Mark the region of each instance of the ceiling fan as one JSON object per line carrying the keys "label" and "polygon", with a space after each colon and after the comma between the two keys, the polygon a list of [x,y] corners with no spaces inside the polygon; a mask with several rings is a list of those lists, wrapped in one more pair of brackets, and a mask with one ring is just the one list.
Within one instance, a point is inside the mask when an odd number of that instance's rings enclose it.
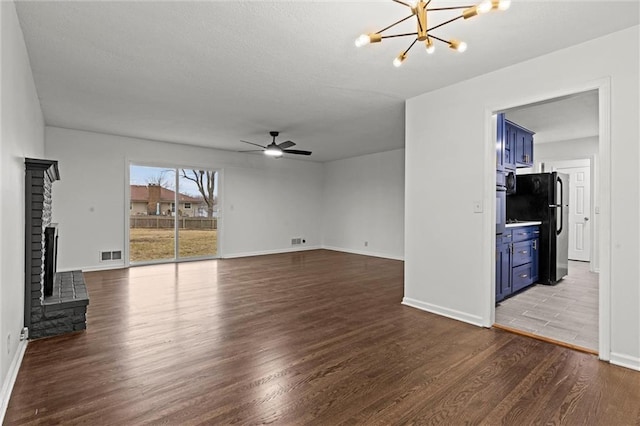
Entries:
{"label": "ceiling fan", "polygon": [[289,149],[297,144],[289,140],[278,144],[274,141],[279,134],[279,132],[275,131],[271,131],[270,134],[273,139],[269,145],[265,146],[260,145],[252,142],[241,140],[241,142],[253,145],[262,148],[261,150],[257,150],[239,151],[242,152],[250,152],[263,151],[265,155],[276,157],[281,157],[285,153],[289,154],[306,155],[311,155],[312,151]]}

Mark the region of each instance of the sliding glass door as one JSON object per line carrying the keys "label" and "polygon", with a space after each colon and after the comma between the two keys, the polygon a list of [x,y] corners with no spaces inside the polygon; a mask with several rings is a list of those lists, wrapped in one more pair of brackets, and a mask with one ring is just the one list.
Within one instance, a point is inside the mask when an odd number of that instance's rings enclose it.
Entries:
{"label": "sliding glass door", "polygon": [[129,260],[132,264],[206,258],[217,257],[218,207],[218,172],[209,170],[156,167],[130,164],[129,245]]}
{"label": "sliding glass door", "polygon": [[179,210],[177,227],[178,233],[178,258],[190,258],[213,257],[217,255],[217,219],[218,214],[217,201],[217,171],[190,169],[179,169],[179,187],[181,188],[179,204]]}

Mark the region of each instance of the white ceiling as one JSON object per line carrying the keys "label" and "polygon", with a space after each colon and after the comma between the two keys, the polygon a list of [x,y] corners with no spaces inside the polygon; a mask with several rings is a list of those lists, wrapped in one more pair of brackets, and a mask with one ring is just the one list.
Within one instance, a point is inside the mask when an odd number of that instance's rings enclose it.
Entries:
{"label": "white ceiling", "polygon": [[536,133],[534,139],[535,143],[543,143],[563,141],[597,136],[599,132],[598,111],[598,91],[590,91],[570,96],[512,109],[505,112],[508,119]]}
{"label": "white ceiling", "polygon": [[[376,31],[407,15],[407,8],[389,0],[361,2],[341,1],[112,2],[108,1],[18,2],[17,6],[46,123],[50,125],[231,150],[247,149],[240,139],[263,143],[269,142],[268,130],[282,131],[280,141],[291,139],[299,144],[295,148],[313,150],[310,160],[325,161],[404,147],[404,99],[637,24],[639,20],[638,1],[514,1],[508,12],[495,12],[465,21],[457,21],[433,33],[443,38],[461,38],[470,45],[463,55],[438,44],[436,54],[428,56],[421,45],[415,45],[403,67],[396,69],[390,63],[413,40],[400,37],[358,49],[354,47],[354,40],[360,33]],[[429,15],[433,24],[451,16],[447,11]],[[465,3],[442,0],[433,0],[433,6],[451,6]],[[416,31],[411,19],[398,32]]]}

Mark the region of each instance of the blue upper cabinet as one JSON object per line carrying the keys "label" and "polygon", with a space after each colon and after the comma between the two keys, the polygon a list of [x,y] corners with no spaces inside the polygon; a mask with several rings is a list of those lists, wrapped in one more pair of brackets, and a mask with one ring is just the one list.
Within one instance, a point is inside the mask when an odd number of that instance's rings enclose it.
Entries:
{"label": "blue upper cabinet", "polygon": [[[502,153],[503,167],[505,171],[515,171],[516,167],[516,150],[517,134],[512,123],[503,118],[503,127],[502,125],[503,138]],[[504,116],[504,114],[499,114],[499,116]]]}
{"label": "blue upper cabinet", "polygon": [[516,151],[517,155],[516,160],[517,167],[533,167],[533,133],[527,130],[521,129],[519,128],[517,131],[517,138]]}
{"label": "blue upper cabinet", "polygon": [[533,167],[533,137],[534,133],[525,128],[507,120],[504,113],[498,113],[497,118],[496,151],[496,171],[503,172],[515,171],[517,167],[522,168],[529,167]]}
{"label": "blue upper cabinet", "polygon": [[509,147],[512,151],[508,154],[512,157],[508,159],[514,163],[513,170],[517,167],[522,168],[529,167],[533,167],[533,137],[534,133],[529,130],[507,120],[505,120],[505,134],[507,135]]}

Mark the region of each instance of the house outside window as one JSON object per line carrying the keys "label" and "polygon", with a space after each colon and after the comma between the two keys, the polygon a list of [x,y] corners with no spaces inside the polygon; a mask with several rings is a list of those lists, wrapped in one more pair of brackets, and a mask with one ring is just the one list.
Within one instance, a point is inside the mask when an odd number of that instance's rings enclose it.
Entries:
{"label": "house outside window", "polygon": [[184,208],[187,209],[191,209],[191,203],[189,202],[185,202],[184,204]]}

